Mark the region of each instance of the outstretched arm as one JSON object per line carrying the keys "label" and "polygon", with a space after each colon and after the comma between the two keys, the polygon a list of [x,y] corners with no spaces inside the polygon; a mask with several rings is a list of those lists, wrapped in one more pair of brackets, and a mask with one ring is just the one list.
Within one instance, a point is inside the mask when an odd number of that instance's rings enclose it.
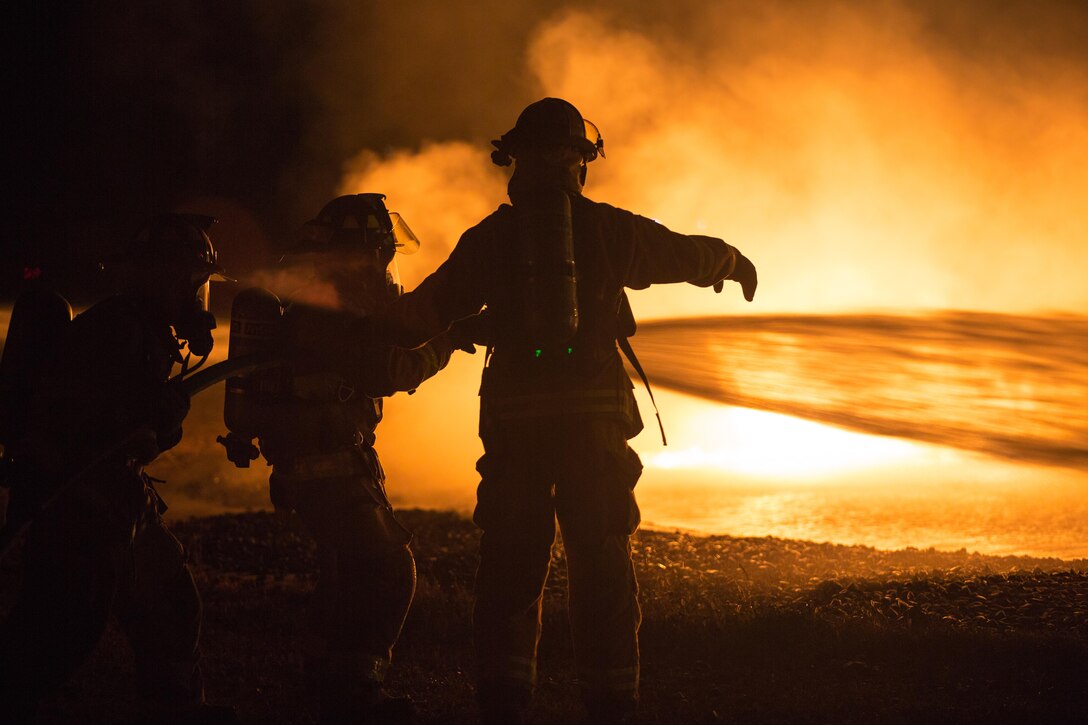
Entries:
{"label": "outstretched arm", "polygon": [[446,330],[419,347],[412,349],[396,347],[381,347],[377,350],[386,350],[384,374],[376,370],[368,377],[375,382],[367,394],[371,397],[387,396],[398,391],[412,391],[446,366],[455,350],[462,350],[471,354],[475,352],[474,344],[487,344],[487,321],[485,313],[481,313],[457,320]]}
{"label": "outstretched arm", "polygon": [[[485,258],[487,233],[482,224],[465,232],[447,260],[434,272],[422,281],[417,288],[395,300],[389,308],[373,320],[373,334],[378,339],[403,348],[415,348],[449,329],[453,322],[475,315],[483,308],[488,281],[485,276],[489,266]],[[454,347],[463,347],[459,342]]]}
{"label": "outstretched arm", "polygon": [[607,221],[612,232],[605,237],[613,239],[620,245],[615,256],[625,262],[619,271],[624,285],[636,289],[644,289],[652,284],[686,282],[699,286],[719,288],[724,280],[735,280],[741,283],[745,298],[750,301],[754,295],[756,284],[755,266],[743,254],[720,239],[708,236],[679,234],[654,221],[620,209],[611,208]]}
{"label": "outstretched arm", "polygon": [[440,371],[448,364],[454,349],[447,334],[442,334],[420,347],[413,349],[383,346],[375,350],[377,358],[385,363],[380,369],[374,364],[371,374],[362,379],[363,388],[367,396],[372,398],[385,397],[399,391],[411,391],[416,389],[420,384]]}

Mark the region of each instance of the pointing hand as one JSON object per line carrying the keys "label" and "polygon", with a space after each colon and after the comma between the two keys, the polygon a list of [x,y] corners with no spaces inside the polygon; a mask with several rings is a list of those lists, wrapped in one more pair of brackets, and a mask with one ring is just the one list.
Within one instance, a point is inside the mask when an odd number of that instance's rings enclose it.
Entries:
{"label": "pointing hand", "polygon": [[[738,251],[737,256],[736,265],[733,272],[728,278],[738,282],[741,286],[743,295],[746,301],[752,302],[757,286],[757,273],[754,264],[746,257]],[[716,291],[720,291],[720,286],[715,286]]]}

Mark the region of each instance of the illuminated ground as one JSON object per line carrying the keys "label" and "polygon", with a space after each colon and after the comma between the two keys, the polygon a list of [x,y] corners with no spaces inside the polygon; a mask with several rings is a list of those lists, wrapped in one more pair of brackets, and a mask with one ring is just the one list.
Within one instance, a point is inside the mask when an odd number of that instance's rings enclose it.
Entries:
{"label": "illuminated ground", "polygon": [[[635,545],[645,616],[642,632],[644,712],[647,723],[952,721],[959,722],[1072,722],[1088,716],[1088,695],[1083,686],[1088,659],[1088,562],[911,550],[895,552],[766,538],[696,537],[641,531]],[[312,723],[315,702],[306,688],[305,601],[313,582],[313,547],[303,532],[278,527],[269,514],[258,513],[181,522],[175,528],[189,547],[206,604],[205,659],[211,697],[237,704],[245,722]],[[416,601],[399,646],[391,685],[416,696],[424,723],[473,722],[469,612],[477,533],[468,521],[451,514],[410,511],[404,517],[415,532],[420,577]],[[107,720],[128,715],[130,658],[117,632],[111,631],[93,659],[49,706],[47,722]],[[559,550],[547,591],[541,659],[542,683],[532,722],[570,723],[579,717],[564,610],[564,567]],[[10,596],[13,571],[9,564],[3,589]]]}

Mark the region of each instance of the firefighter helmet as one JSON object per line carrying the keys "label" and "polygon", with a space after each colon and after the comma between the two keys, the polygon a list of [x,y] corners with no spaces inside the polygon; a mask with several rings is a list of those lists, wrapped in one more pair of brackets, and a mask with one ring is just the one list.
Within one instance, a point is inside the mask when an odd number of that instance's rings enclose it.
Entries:
{"label": "firefighter helmet", "polygon": [[207,231],[217,221],[211,216],[185,213],[162,213],[153,217],[144,224],[117,260],[139,268],[154,266],[168,269],[197,278],[207,277],[215,281],[228,281]]}
{"label": "firefighter helmet", "polygon": [[190,352],[202,358],[210,353],[213,343],[211,332],[216,326],[214,317],[209,311],[209,281],[233,281],[225,275],[207,231],[217,221],[211,216],[185,213],[160,213],[149,219],[129,242],[122,253],[109,258],[100,265],[104,269],[117,268],[127,286],[138,290],[156,305],[174,330],[178,338],[187,341]]}
{"label": "firefighter helmet", "polygon": [[398,213],[388,211],[384,203],[385,195],[378,193],[361,193],[337,197],[324,206],[317,216],[303,225],[298,243],[290,252],[314,252],[331,251],[337,248],[352,247],[357,249],[376,250],[390,259],[395,252],[411,254],[419,250],[420,242]]}
{"label": "firefighter helmet", "polygon": [[[419,250],[420,242],[399,214],[388,211],[384,203],[385,195],[378,193],[361,193],[340,196],[327,203],[315,217],[303,225],[295,245],[288,249],[282,261],[286,267],[302,273],[303,284],[290,290],[281,290],[288,300],[345,308],[360,314],[374,313],[403,291],[395,258],[396,253],[410,254]],[[335,296],[331,299],[326,291],[328,283],[334,288]],[[297,275],[289,275],[290,279],[298,281]]]}
{"label": "firefighter helmet", "polygon": [[575,106],[563,99],[549,97],[535,102],[526,107],[519,116],[514,127],[499,139],[491,141],[496,149],[492,154],[493,163],[500,166],[508,166],[521,150],[531,148],[570,146],[581,152],[586,162],[593,161],[599,155],[604,158],[604,142],[596,125],[584,118]]}

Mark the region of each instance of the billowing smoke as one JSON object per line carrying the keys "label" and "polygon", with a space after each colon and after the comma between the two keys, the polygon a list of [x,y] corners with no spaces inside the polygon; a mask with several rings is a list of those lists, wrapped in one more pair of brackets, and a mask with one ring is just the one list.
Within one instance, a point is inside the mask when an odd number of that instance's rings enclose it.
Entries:
{"label": "billowing smoke", "polygon": [[505,193],[505,177],[487,161],[487,154],[466,142],[429,143],[417,152],[399,151],[383,158],[367,150],[354,159],[342,185],[342,193],[378,192],[387,194],[386,204],[389,209],[400,213],[422,242],[419,252],[412,256],[398,255],[397,261],[405,284],[411,288],[445,259],[461,232],[473,225],[494,209]]}
{"label": "billowing smoke", "polygon": [[[879,0],[875,2],[748,0],[673,0],[666,5],[617,0],[541,4],[487,0],[469,5],[429,0],[396,4],[346,0],[282,3],[181,0],[137,9],[69,2],[19,33],[20,82],[13,100],[25,153],[11,165],[17,175],[12,238],[23,252],[10,258],[15,271],[53,249],[47,269],[92,261],[152,212],[167,208],[199,209],[222,219],[216,238],[228,266],[239,275],[329,200],[345,177],[387,194],[411,221],[457,213],[440,234],[423,238],[433,249],[451,243],[467,222],[446,203],[489,209],[502,200],[501,186],[489,184],[488,140],[507,130],[523,105],[546,94],[567,96],[604,130],[610,158],[593,164],[588,195],[656,217],[679,230],[718,233],[751,254],[763,271],[764,286],[754,307],[711,299],[694,290],[651,291],[635,300],[641,316],[714,309],[774,311],[869,307],[1082,308],[1086,293],[1071,272],[1084,266],[1085,215],[1079,211],[1084,183],[1088,74],[1088,8],[1081,1]],[[440,165],[464,148],[452,179],[475,183],[476,201],[432,195],[397,177],[415,165]],[[236,236],[234,216],[253,232]]]}
{"label": "billowing smoke", "polygon": [[[755,306],[745,306],[734,289],[723,299],[683,286],[640,293],[635,308],[642,318],[695,313],[836,310],[867,308],[958,308],[999,310],[1082,309],[1088,301],[1080,270],[1088,266],[1088,219],[1078,208],[1088,181],[1088,104],[1085,67],[1064,59],[1016,56],[1019,66],[994,61],[987,45],[1001,42],[1010,22],[971,38],[947,16],[945,27],[905,3],[881,3],[861,8],[831,2],[806,7],[769,2],[759,13],[711,3],[663,30],[602,13],[566,12],[538,26],[525,53],[536,94],[570,99],[603,130],[608,158],[592,163],[586,195],[654,217],[677,231],[720,235],[754,259],[762,276]],[[351,162],[344,191],[384,191],[420,234],[429,253],[416,268],[430,272],[462,231],[504,200],[501,176],[490,166],[484,138],[473,143],[447,142],[379,156],[368,151]],[[513,125],[516,111],[492,136]]]}
{"label": "billowing smoke", "polygon": [[246,278],[247,286],[262,287],[276,294],[283,303],[290,301],[335,310],[342,308],[341,296],[333,282],[316,276],[312,268],[302,264],[278,267],[265,267],[256,270]]}

